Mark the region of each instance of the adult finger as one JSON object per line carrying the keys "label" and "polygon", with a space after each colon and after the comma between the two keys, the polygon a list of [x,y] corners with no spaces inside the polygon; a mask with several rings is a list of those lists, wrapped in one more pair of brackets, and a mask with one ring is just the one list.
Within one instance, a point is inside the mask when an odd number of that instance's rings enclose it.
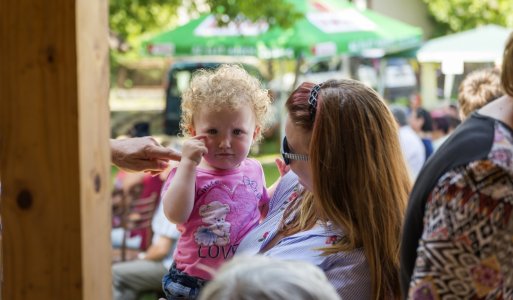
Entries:
{"label": "adult finger", "polygon": [[161,172],[167,168],[169,164],[165,161],[163,160],[139,160],[133,168],[135,170],[149,172]]}
{"label": "adult finger", "polygon": [[181,153],[170,148],[164,147],[150,147],[152,148],[148,148],[147,153],[148,158],[153,159],[154,159],[165,160],[163,159],[179,161],[181,158]]}

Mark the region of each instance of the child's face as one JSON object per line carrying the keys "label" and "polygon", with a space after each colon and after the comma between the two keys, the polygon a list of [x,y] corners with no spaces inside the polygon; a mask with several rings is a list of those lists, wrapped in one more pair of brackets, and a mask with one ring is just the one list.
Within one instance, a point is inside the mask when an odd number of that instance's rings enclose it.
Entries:
{"label": "child's face", "polygon": [[259,129],[255,126],[255,117],[251,108],[247,104],[235,109],[222,109],[219,111],[213,111],[206,108],[201,109],[194,117],[194,128],[190,131],[194,136],[201,135],[206,137],[204,141],[209,153],[204,155],[200,166],[217,169],[232,169],[237,167],[247,156],[253,141]]}

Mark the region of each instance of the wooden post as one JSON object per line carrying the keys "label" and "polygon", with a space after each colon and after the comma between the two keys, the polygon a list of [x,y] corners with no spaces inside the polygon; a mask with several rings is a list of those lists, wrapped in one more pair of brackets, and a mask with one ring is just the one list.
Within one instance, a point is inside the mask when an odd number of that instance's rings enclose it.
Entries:
{"label": "wooden post", "polygon": [[3,270],[2,298],[10,300],[31,299],[64,299],[111,299],[110,240],[110,206],[109,179],[110,159],[108,138],[109,132],[108,87],[108,27],[107,22],[108,0],[49,0],[45,1],[25,0],[1,0],[0,6],[0,147],[1,210],[3,227],[2,240]]}

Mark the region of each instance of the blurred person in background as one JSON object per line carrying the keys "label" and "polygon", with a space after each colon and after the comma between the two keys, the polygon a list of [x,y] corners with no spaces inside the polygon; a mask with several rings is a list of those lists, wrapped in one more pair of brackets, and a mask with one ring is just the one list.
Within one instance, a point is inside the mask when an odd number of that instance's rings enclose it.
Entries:
{"label": "blurred person in background", "polygon": [[431,135],[433,130],[432,119],[430,113],[425,108],[419,107],[411,111],[409,119],[409,123],[411,127],[421,139],[424,146],[425,152],[425,161],[429,158],[433,152],[432,136]]}
{"label": "blurred person in background", "polygon": [[500,81],[500,70],[493,68],[489,68],[487,69],[477,70],[468,74],[462,82],[459,88],[458,99],[459,109],[459,113],[461,120],[465,119],[473,112],[490,102],[502,96],[503,94]]}
{"label": "blurred person in background", "polygon": [[408,123],[407,116],[407,112],[405,107],[393,105],[390,108],[399,128],[399,137],[402,153],[410,171],[411,178],[414,180],[420,171],[426,159],[426,151],[423,143],[421,139]]}
{"label": "blurred person in background", "polygon": [[450,132],[450,123],[448,115],[442,115],[440,116],[432,117],[432,122],[433,128],[431,137],[432,137],[433,152],[435,151],[449,138]]}
{"label": "blurred person in background", "polygon": [[172,263],[172,256],[179,233],[174,224],[169,223],[163,212],[162,202],[160,203],[152,220],[152,224],[153,235],[151,245],[143,252],[139,254],[138,259],[130,261],[121,262],[113,264],[112,268],[113,284],[113,300],[136,300],[142,292],[161,292],[162,288],[162,278],[167,272]]}

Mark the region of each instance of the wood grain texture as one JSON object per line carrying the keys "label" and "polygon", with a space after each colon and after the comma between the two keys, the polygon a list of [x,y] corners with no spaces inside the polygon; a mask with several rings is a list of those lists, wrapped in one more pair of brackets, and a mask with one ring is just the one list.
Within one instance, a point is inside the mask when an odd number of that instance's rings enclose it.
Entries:
{"label": "wood grain texture", "polygon": [[23,0],[0,1],[0,125],[0,160],[2,188],[1,208],[3,228],[2,241],[3,273],[2,299],[111,299],[110,265],[110,235],[109,164],[109,119],[107,99],[108,95],[107,0],[53,0],[45,1]]}

